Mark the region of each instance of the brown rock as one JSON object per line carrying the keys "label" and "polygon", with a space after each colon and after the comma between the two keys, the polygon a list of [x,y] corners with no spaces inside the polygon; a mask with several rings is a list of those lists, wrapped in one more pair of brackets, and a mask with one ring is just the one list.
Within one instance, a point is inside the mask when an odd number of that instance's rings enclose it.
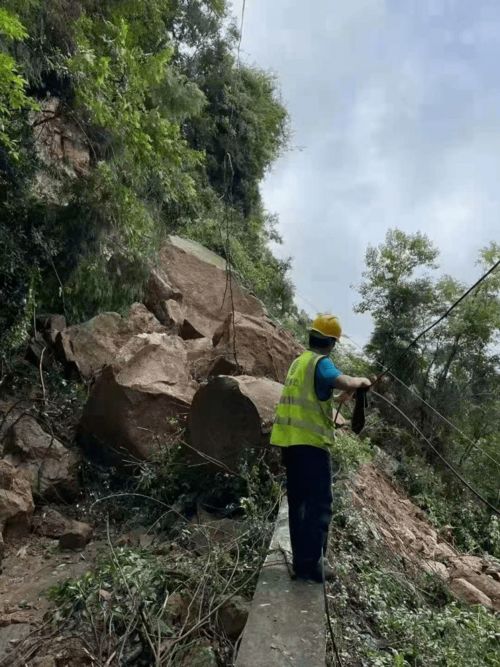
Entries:
{"label": "brown rock", "polygon": [[194,379],[199,382],[206,380],[216,359],[216,356],[211,339],[206,338],[194,339],[185,341],[188,362],[191,374]]}
{"label": "brown rock", "polygon": [[303,351],[303,347],[298,344],[288,332],[277,326],[270,319],[263,317],[257,317],[236,312],[233,316],[231,312],[222,325],[218,328],[213,337],[214,351],[217,356],[211,370],[211,375],[227,375],[240,374],[251,375],[255,377],[267,377],[279,382],[284,382],[290,365]]}
{"label": "brown rock", "polygon": [[166,329],[158,320],[153,313],[148,310],[144,304],[140,303],[135,303],[130,307],[127,319],[132,335],[143,333],[147,334],[152,333],[166,333]]}
{"label": "brown rock", "polygon": [[259,317],[265,317],[266,313],[262,303],[239,285],[236,279],[231,274],[231,286],[228,282],[229,276],[226,271],[226,263],[222,258],[195,242],[177,237],[172,235],[162,249],[160,255],[160,266],[152,274],[146,288],[145,303],[163,324],[170,325],[172,317],[164,315],[166,301],[175,300],[182,306],[184,318],[179,334],[185,339],[211,337],[233,309],[242,313]]}
{"label": "brown rock", "polygon": [[169,596],[166,606],[166,612],[173,622],[184,621],[187,617],[188,614],[189,600],[186,595],[176,591]]}
{"label": "brown rock", "polygon": [[452,574],[453,577],[458,578],[462,577],[464,573],[476,573],[478,574],[482,572],[485,560],[476,556],[458,555],[455,557],[450,559],[450,565],[453,569]]}
{"label": "brown rock", "polygon": [[197,513],[190,522],[192,528],[191,541],[194,547],[197,551],[202,552],[210,549],[215,545],[230,544],[235,542],[242,529],[242,524],[238,521],[227,518],[219,518],[199,508]]}
{"label": "brown rock", "polygon": [[132,304],[128,318],[123,318],[117,313],[109,312],[100,314],[88,321],[81,324],[72,326],[59,333],[57,337],[56,346],[59,357],[68,367],[75,368],[82,377],[90,378],[98,373],[105,365],[115,363],[118,354],[122,347],[134,336],[140,333],[164,332],[166,330],[151,313],[147,310],[143,304]]}
{"label": "brown rock", "polygon": [[151,459],[166,441],[170,442],[179,433],[179,423],[184,420],[192,400],[196,386],[189,374],[185,345],[181,339],[163,334],[142,334],[131,339],[118,356],[116,365],[106,367],[97,380],[92,390],[81,420],[81,434],[90,453],[116,463],[128,463]]}
{"label": "brown rock", "polygon": [[466,577],[469,582],[487,596],[491,601],[493,608],[500,612],[500,583],[493,578],[485,574],[471,573]]}
{"label": "brown rock", "polygon": [[200,641],[200,643],[188,649],[185,653],[181,655],[182,662],[180,667],[217,667],[218,663],[213,647],[208,644],[208,641],[204,646]]}
{"label": "brown rock", "polygon": [[36,534],[54,539],[58,539],[70,528],[72,521],[61,514],[56,510],[52,508],[44,508],[36,513],[33,519],[33,530]]}
{"label": "brown rock", "polygon": [[82,550],[90,540],[92,536],[93,530],[92,526],[82,522],[71,520],[68,524],[63,533],[59,539],[59,545],[61,549],[78,550]]}
{"label": "brown rock", "polygon": [[57,314],[39,314],[36,318],[36,326],[37,332],[40,332],[47,345],[54,346],[58,333],[66,328],[66,319],[63,315]]}
{"label": "brown rock", "polygon": [[34,507],[31,486],[29,482],[20,471],[7,461],[0,459],[0,557],[3,552],[3,537],[9,534],[18,535],[24,535],[29,533]]}
{"label": "brown rock", "polygon": [[[167,276],[159,267],[152,270],[147,283],[144,301],[147,307],[157,318],[161,323],[169,327],[174,324],[180,328],[184,320],[184,315],[181,309],[182,294],[178,291],[174,290],[170,284]],[[178,303],[178,311],[175,311],[178,316],[174,322],[172,322],[173,311],[169,311],[169,303],[171,308],[173,302]]]}
{"label": "brown rock", "polygon": [[481,604],[488,607],[492,607],[492,602],[490,598],[468,581],[462,578],[458,578],[451,581],[450,586],[451,591],[460,599],[470,604]]}
{"label": "brown rock", "polygon": [[57,97],[50,97],[42,102],[40,111],[34,116],[35,138],[35,149],[41,163],[52,170],[62,171],[69,176],[74,177],[88,174],[90,166],[90,150],[85,133],[72,121],[65,116],[63,105]]}
{"label": "brown rock", "polygon": [[248,448],[264,446],[268,444],[276,406],[281,396],[282,385],[269,379],[244,376],[234,377],[221,376],[212,379],[195,394],[189,418],[189,429],[190,443],[196,450],[227,467],[234,472],[243,451]]}
{"label": "brown rock", "polygon": [[21,470],[31,482],[33,495],[50,500],[64,499],[69,500],[73,499],[79,494],[79,485],[78,474],[80,462],[80,454],[75,450],[69,450],[54,437],[45,432],[32,416],[26,415],[10,426],[6,433],[4,451],[7,460]]}
{"label": "brown rock", "polygon": [[224,632],[230,639],[235,640],[240,636],[246,624],[249,612],[250,606],[249,602],[240,596],[236,595],[231,598],[220,610],[218,616],[221,627]]}
{"label": "brown rock", "polygon": [[430,574],[438,576],[442,579],[446,581],[449,577],[449,572],[447,567],[441,562],[432,560],[428,560],[421,563],[424,570]]}

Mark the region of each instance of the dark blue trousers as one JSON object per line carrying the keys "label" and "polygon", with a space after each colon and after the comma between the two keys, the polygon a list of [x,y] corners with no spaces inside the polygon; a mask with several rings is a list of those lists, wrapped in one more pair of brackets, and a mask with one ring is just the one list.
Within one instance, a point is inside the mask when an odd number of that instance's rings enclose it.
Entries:
{"label": "dark blue trousers", "polygon": [[296,572],[306,571],[317,564],[327,543],[329,527],[332,515],[332,466],[330,452],[308,445],[295,445],[283,449],[282,454],[287,476],[287,491],[289,510],[289,522],[294,568]]}

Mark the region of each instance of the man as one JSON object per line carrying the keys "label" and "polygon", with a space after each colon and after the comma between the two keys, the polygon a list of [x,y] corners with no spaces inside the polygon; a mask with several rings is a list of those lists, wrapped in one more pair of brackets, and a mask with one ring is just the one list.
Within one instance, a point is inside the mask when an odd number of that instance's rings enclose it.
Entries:
{"label": "man", "polygon": [[293,554],[293,567],[296,578],[322,582],[324,569],[325,578],[331,578],[333,573],[327,564],[322,559],[327,543],[328,531],[332,513],[332,477],[330,452],[334,441],[333,388],[345,391],[343,398],[349,397],[358,388],[369,388],[371,383],[368,378],[345,376],[333,363],[329,357],[341,334],[340,320],[332,315],[319,315],[312,324],[309,336],[309,349],[297,358],[290,367],[277,411],[271,437],[271,444],[282,447],[283,460],[286,468],[290,534]]}

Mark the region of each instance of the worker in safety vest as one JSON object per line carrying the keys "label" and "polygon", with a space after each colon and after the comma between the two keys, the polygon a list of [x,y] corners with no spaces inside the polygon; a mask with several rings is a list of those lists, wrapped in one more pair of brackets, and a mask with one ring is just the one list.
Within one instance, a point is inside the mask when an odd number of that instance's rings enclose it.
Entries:
{"label": "worker in safety vest", "polygon": [[332,513],[332,464],[330,451],[334,441],[333,389],[343,390],[342,400],[348,399],[357,388],[369,388],[371,384],[369,378],[345,376],[334,364],[329,356],[341,335],[340,319],[332,315],[320,315],[313,321],[309,335],[309,349],[300,355],[291,365],[277,409],[271,436],[271,444],[282,447],[283,462],[286,468],[290,534],[293,554],[293,567],[296,578],[305,579],[321,582],[332,577],[332,570],[322,558],[326,550],[328,531]]}

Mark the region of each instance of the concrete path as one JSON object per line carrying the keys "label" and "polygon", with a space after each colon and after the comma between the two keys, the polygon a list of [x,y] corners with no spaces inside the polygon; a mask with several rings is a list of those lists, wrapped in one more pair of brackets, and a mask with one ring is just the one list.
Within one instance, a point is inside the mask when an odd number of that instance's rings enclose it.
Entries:
{"label": "concrete path", "polygon": [[286,552],[288,561],[291,562],[291,549],[288,525],[288,507],[286,497],[282,503],[267,558],[261,571],[248,620],[242,639],[236,662],[236,667],[324,667],[326,649],[323,592],[322,585],[291,580],[282,550]]}

